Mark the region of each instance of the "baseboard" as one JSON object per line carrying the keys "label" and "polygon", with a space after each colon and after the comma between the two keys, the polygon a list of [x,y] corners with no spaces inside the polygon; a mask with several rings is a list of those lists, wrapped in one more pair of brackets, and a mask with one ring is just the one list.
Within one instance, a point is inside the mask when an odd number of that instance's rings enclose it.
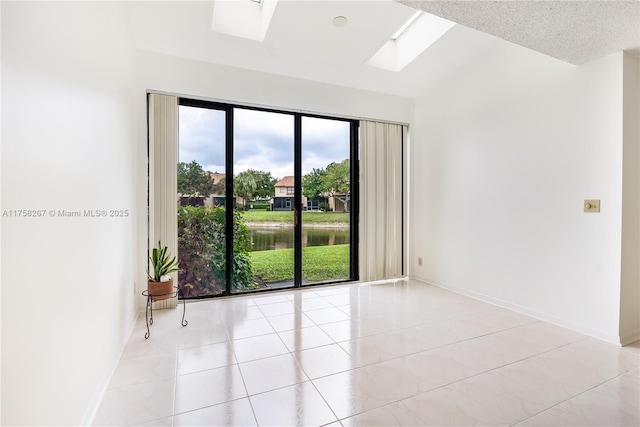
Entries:
{"label": "baseboard", "polygon": [[86,426],[92,426],[95,417],[113,376],[117,368],[127,343],[137,323],[140,312],[136,310],[135,315],[130,327],[123,345],[116,359],[111,363],[111,367],[106,371],[101,380],[96,392],[95,392],[90,404],[84,414],[82,421],[79,425]]}
{"label": "baseboard", "polygon": [[[516,304],[497,298],[480,293],[457,287],[420,277],[413,277],[412,279],[423,283],[441,288],[507,309],[522,314],[565,328],[620,346],[625,344],[619,336],[606,333],[553,315]],[[625,343],[627,344],[634,341],[630,341]]]}
{"label": "baseboard", "polygon": [[400,277],[391,279],[386,279],[374,281],[363,282],[359,282],[359,285],[364,285],[366,286],[371,285],[375,285],[388,283],[392,283],[400,281],[408,281],[409,279],[408,277],[404,276]]}

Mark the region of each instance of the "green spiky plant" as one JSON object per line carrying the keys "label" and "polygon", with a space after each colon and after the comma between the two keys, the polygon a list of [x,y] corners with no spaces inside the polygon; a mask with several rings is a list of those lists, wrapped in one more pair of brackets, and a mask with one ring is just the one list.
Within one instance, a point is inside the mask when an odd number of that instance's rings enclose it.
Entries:
{"label": "green spiky plant", "polygon": [[151,263],[152,275],[150,270],[147,270],[149,280],[160,283],[162,276],[168,275],[174,272],[180,271],[178,262],[175,256],[172,257],[168,250],[168,246],[162,246],[160,241],[158,241],[158,247],[152,249],[151,255],[149,259]]}

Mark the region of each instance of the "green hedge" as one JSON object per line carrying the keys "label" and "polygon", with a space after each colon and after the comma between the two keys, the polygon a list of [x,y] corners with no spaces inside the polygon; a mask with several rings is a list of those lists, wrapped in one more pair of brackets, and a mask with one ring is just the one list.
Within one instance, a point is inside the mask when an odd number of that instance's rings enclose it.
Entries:
{"label": "green hedge", "polygon": [[[186,206],[178,208],[178,253],[181,271],[178,276],[180,285],[185,292],[186,297],[202,296],[219,294],[225,290],[226,253],[225,234],[225,207],[200,207]],[[238,212],[234,212],[234,245],[232,279],[233,286],[239,290],[253,289],[259,286],[255,283],[249,255],[250,245],[248,229],[241,220],[241,216]]]}

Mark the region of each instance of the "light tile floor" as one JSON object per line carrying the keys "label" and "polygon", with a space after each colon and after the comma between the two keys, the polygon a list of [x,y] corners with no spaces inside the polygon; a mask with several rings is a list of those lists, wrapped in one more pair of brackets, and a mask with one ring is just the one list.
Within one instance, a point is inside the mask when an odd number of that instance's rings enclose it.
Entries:
{"label": "light tile floor", "polygon": [[144,340],[145,318],[140,316],[96,416],[95,425],[219,426],[224,425],[260,426],[321,425],[341,426],[496,425],[540,426],[640,426],[640,343],[622,348],[547,323],[429,285],[405,282],[373,285],[352,284],[187,303],[187,328],[179,325],[182,309],[156,311],[150,339]]}

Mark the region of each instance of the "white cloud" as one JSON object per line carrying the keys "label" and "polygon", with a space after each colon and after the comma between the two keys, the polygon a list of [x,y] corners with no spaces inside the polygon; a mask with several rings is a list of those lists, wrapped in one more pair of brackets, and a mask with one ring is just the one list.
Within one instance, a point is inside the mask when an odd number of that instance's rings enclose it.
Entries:
{"label": "white cloud", "polygon": [[[294,120],[291,114],[242,109],[234,109],[234,170],[236,174],[248,169],[253,169],[271,172],[272,176],[279,178],[293,174],[294,144]],[[188,162],[195,160],[202,165],[205,170],[224,172],[225,155],[224,150],[224,111],[180,106],[180,161]],[[339,162],[349,157],[349,123],[343,121],[303,117],[302,122],[302,138],[303,174],[310,172],[313,168],[323,168],[332,162]]]}
{"label": "white cloud", "polygon": [[180,106],[179,113],[179,161],[188,163],[194,160],[200,164],[206,171],[225,173],[225,135],[224,131],[225,115],[223,111],[192,107]]}

